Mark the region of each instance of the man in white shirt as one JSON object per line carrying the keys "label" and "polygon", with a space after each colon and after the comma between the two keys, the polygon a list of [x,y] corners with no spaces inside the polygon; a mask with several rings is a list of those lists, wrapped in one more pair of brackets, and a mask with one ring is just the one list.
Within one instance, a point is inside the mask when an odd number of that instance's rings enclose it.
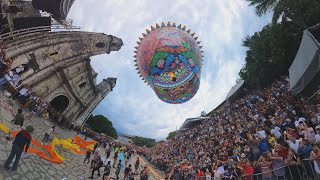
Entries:
{"label": "man in white shirt", "polygon": [[21,96],[25,96],[28,92],[28,89],[25,87],[23,87],[19,92],[19,93]]}
{"label": "man in white shirt", "polygon": [[19,74],[24,71],[25,67],[24,69],[24,65],[21,65],[17,67],[16,66],[15,70],[17,74]]}
{"label": "man in white shirt", "polygon": [[219,168],[218,166],[218,172],[219,170],[220,174],[224,174],[225,173],[224,166],[222,164]]}
{"label": "man in white shirt", "polygon": [[272,125],[272,129],[271,129],[270,133],[276,137],[276,139],[280,139],[281,138],[281,134],[280,129],[278,126],[274,125]]}
{"label": "man in white shirt", "polygon": [[295,124],[295,127],[300,127],[298,126],[302,123],[299,122],[303,122],[304,123],[306,119],[302,117],[300,117],[300,118],[296,120],[294,124]]}
{"label": "man in white shirt", "polygon": [[298,154],[298,150],[300,146],[300,140],[295,140],[297,139],[293,136],[288,135],[290,140],[287,141],[290,148],[297,154]]}
{"label": "man in white shirt", "polygon": [[258,127],[258,130],[256,134],[256,137],[261,139],[265,139],[267,137],[266,132],[261,128],[263,127]]}
{"label": "man in white shirt", "polygon": [[8,76],[6,77],[9,81],[10,78],[10,80],[14,86],[18,87],[19,85],[20,79],[19,75],[15,73],[12,71],[11,70],[8,74]]}
{"label": "man in white shirt", "polygon": [[26,103],[28,99],[29,91],[27,86],[24,86],[19,92],[19,101],[21,104],[25,104]]}
{"label": "man in white shirt", "polygon": [[316,135],[313,128],[312,127],[308,127],[305,125],[301,127],[301,130],[300,135],[301,135],[305,136],[303,137],[309,140],[309,142],[313,143],[314,141],[315,143],[315,135]]}

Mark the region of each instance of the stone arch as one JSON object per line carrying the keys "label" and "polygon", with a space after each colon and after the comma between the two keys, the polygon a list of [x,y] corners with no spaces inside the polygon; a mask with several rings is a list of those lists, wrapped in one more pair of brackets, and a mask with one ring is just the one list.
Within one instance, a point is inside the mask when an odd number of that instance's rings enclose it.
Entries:
{"label": "stone arch", "polygon": [[61,94],[56,96],[50,101],[50,105],[57,111],[61,113],[62,113],[66,110],[67,110],[70,105],[70,100],[68,96]]}

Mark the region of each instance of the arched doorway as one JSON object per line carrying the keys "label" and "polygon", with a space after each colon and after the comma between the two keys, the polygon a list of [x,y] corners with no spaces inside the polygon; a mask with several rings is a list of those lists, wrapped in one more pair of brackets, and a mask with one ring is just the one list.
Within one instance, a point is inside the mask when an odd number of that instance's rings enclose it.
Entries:
{"label": "arched doorway", "polygon": [[50,103],[51,106],[57,111],[61,113],[65,111],[69,105],[69,101],[68,97],[67,97],[63,95],[58,95],[60,96],[55,97]]}

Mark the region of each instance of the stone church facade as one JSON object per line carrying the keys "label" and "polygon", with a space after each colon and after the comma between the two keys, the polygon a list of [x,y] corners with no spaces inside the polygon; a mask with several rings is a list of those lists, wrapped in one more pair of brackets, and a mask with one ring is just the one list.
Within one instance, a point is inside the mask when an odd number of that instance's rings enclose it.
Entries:
{"label": "stone church facade", "polygon": [[96,82],[97,73],[93,69],[90,64],[90,57],[97,55],[118,51],[123,45],[122,40],[114,36],[101,33],[86,32],[78,31],[57,31],[59,32],[33,30],[26,33],[18,33],[21,31],[12,31],[10,35],[3,35],[1,39],[5,41],[7,45],[6,50],[6,54],[8,58],[14,58],[11,69],[22,65],[27,66],[28,70],[21,75],[22,85],[28,85],[36,95],[59,111],[71,122],[75,122],[80,125],[90,114],[93,110],[116,85],[116,78],[107,78],[98,84]]}

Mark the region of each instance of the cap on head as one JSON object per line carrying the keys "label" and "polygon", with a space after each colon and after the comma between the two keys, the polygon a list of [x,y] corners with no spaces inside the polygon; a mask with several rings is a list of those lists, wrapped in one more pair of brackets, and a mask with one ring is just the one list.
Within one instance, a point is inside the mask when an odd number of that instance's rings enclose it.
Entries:
{"label": "cap on head", "polygon": [[26,130],[28,133],[33,133],[34,132],[34,128],[32,126],[28,126],[27,125]]}

